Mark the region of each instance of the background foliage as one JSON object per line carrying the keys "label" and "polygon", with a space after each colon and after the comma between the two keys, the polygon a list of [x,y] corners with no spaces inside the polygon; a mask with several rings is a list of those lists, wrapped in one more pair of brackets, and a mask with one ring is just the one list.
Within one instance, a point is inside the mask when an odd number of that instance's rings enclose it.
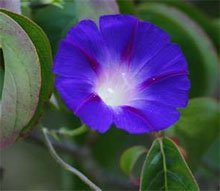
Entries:
{"label": "background foliage", "polygon": [[[54,140],[55,147],[66,161],[80,169],[103,189],[120,190],[124,189],[137,190],[142,170],[141,186],[144,190],[164,188],[173,189],[179,184],[175,184],[174,177],[186,184],[181,189],[197,190],[192,176],[186,169],[185,163],[177,148],[177,146],[184,157],[202,190],[215,190],[219,189],[220,167],[220,106],[219,102],[220,94],[219,63],[220,41],[220,1],[203,1],[159,0],[155,1],[147,0],[119,0],[115,1],[79,0],[33,0],[29,1],[21,0],[22,14],[30,19],[2,10],[1,14],[8,18],[7,15],[22,27],[22,32],[29,37],[30,44],[35,46],[34,54],[36,58],[33,62],[38,62],[43,69],[40,74],[42,78],[39,100],[37,104],[38,112],[29,119],[29,124],[23,128],[21,136],[31,127],[38,122],[49,128],[53,129],[61,127],[76,128],[80,125],[80,121],[69,112],[60,99],[56,91],[53,91],[53,99],[47,100],[52,91],[52,78],[50,70],[52,58],[55,54],[58,46],[59,40],[64,37],[69,28],[84,18],[98,19],[100,14],[114,14],[120,12],[126,14],[132,14],[142,19],[151,21],[165,30],[171,35],[171,40],[181,45],[188,62],[192,86],[190,92],[190,100],[187,108],[181,111],[182,117],[174,126],[163,132],[170,140],[161,138],[153,140],[160,135],[130,135],[117,129],[113,128],[105,134],[100,134],[90,131],[80,137],[62,137],[58,140]],[[51,158],[42,143],[42,137],[39,131],[38,124],[28,138],[20,140],[15,144],[5,150],[1,151],[1,168],[0,173],[1,189],[6,190],[27,190],[44,189],[48,190],[89,189],[78,178],[60,168]],[[1,61],[0,68],[0,99],[3,101],[5,77],[8,66],[4,50],[0,54]],[[154,180],[145,177],[153,178],[162,170],[162,175],[167,175],[166,181],[161,178]],[[164,168],[176,172],[175,176],[165,172]],[[151,181],[152,187],[146,187],[147,181]],[[46,35],[51,45],[52,53],[48,41]],[[22,42],[17,44],[22,47]],[[30,80],[34,80],[32,75]]]}

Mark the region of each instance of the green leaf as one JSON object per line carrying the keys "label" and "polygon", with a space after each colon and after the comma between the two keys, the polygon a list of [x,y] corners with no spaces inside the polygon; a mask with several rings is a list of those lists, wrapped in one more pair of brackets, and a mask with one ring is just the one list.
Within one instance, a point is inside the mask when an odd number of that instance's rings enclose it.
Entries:
{"label": "green leaf", "polygon": [[41,80],[40,71],[40,65],[37,53],[35,48],[33,44],[28,36],[22,28],[11,18],[5,14],[1,12],[0,15],[0,33],[1,39],[0,44],[3,50],[5,64],[4,81],[2,93],[1,108],[1,119],[0,123],[1,131],[1,137],[0,148],[14,141],[17,137],[21,129],[29,123],[35,112],[39,98]]}
{"label": "green leaf", "polygon": [[145,162],[142,169],[140,191],[163,190],[186,190],[195,191],[199,190],[197,183],[196,183],[190,170],[180,153],[177,147],[174,142],[167,138],[159,138],[161,139],[156,139],[148,152]]}
{"label": "green leaf", "polygon": [[215,170],[217,173],[217,171],[220,172],[220,165],[219,160],[220,162],[220,157],[219,152],[215,152],[219,150],[220,141],[220,137],[218,137],[215,141],[210,147],[206,153],[204,155],[202,159],[202,164],[206,163],[208,167]]}
{"label": "green leaf", "polygon": [[190,163],[190,166],[195,167],[199,164],[200,159],[202,156],[209,148],[219,136],[220,134],[219,117],[220,119],[220,104],[213,99],[209,98],[195,98],[190,100],[188,107],[181,112],[182,114],[180,120],[175,124],[174,129],[176,134],[179,138],[182,146],[186,149],[188,158]]}
{"label": "green leaf", "polygon": [[[1,102],[2,94],[3,87],[4,75],[4,62],[3,53],[1,47],[0,48],[0,102]],[[1,103],[0,104],[1,106]]]}
{"label": "green leaf", "polygon": [[99,16],[103,15],[112,14],[118,14],[119,12],[118,6],[117,5],[116,0],[95,0],[97,1],[89,0],[75,0],[76,14],[76,18],[77,16],[78,20],[87,19],[91,19],[95,21],[98,21]]}
{"label": "green leaf", "polygon": [[[76,24],[77,18],[76,20],[74,2],[69,1],[71,2],[65,2],[62,8],[53,5],[49,5],[43,8],[37,9],[32,11],[32,19],[40,26],[41,26],[47,35],[51,43],[52,47],[53,53],[55,53],[58,45],[59,40],[63,37],[70,27]],[[65,33],[62,32],[65,31]]]}
{"label": "green leaf", "polygon": [[135,9],[134,8],[134,2],[130,0],[126,1],[127,0],[117,0],[117,3],[119,7],[120,13],[127,14],[134,14]]}
{"label": "green leaf", "polygon": [[216,47],[219,53],[220,51],[220,35],[219,37],[220,32],[219,28],[213,23],[211,18],[210,18],[201,11],[201,9],[199,9],[195,6],[192,5],[192,2],[191,4],[187,2],[178,0],[158,0],[157,2],[169,5],[175,7],[186,14],[192,19],[198,23],[205,31],[209,36],[213,43]]}
{"label": "green leaf", "polygon": [[[96,141],[94,147],[90,148],[92,149],[92,153],[96,160],[99,165],[103,168],[109,171],[110,174],[119,182],[123,181],[128,186],[125,186],[124,190],[128,189],[129,187],[129,181],[122,171],[117,165],[120,160],[121,155],[124,150],[132,145],[142,145],[143,143],[147,146],[151,144],[151,140],[152,140],[149,134],[145,134],[137,136],[131,135],[114,127],[104,134],[94,134],[96,137]],[[133,174],[136,178],[136,172],[139,172],[140,166],[139,162],[135,164],[135,169],[133,169]],[[117,184],[111,183],[112,190],[117,190],[120,186]],[[102,183],[104,188],[108,188],[109,186],[108,182]],[[143,158],[140,158],[140,163],[142,159]]]}
{"label": "green leaf", "polygon": [[[64,1],[62,10],[60,7],[50,5],[40,9],[33,10],[32,17],[34,21],[42,27],[48,36],[52,45],[53,53],[55,53],[58,45],[59,40],[65,36],[69,29],[73,26],[79,21],[83,19],[87,18],[91,19],[95,21],[100,15],[105,14],[114,14],[119,12],[115,0],[98,0],[94,1],[90,0],[75,0],[70,1]],[[55,21],[57,22],[50,22]]]}
{"label": "green leaf", "polygon": [[195,97],[205,95],[211,95],[215,89],[217,84],[218,72],[218,60],[217,55],[210,40],[206,34],[199,25],[192,20],[186,15],[184,13],[173,7],[157,3],[146,3],[138,7],[137,12],[138,16],[144,20],[148,20],[159,26],[169,33],[173,42],[180,44],[186,57],[189,64],[190,75],[189,76],[191,80],[191,85],[190,96]]}
{"label": "green leaf", "polygon": [[126,150],[125,150],[121,156],[120,161],[120,166],[124,173],[128,175],[131,174],[133,168],[138,159],[142,154],[146,152],[146,148],[143,146],[134,146],[130,148]]}
{"label": "green leaf", "polygon": [[62,0],[31,0],[30,5],[30,7],[34,8],[38,8],[50,5],[54,5],[59,7],[62,8],[63,8],[63,5],[64,1]]}
{"label": "green leaf", "polygon": [[3,51],[4,61],[4,81],[2,93],[1,108],[1,119],[0,123],[1,131],[1,143],[0,147],[7,146],[15,141],[23,130],[27,130],[35,124],[42,112],[44,104],[49,98],[53,86],[52,75],[50,69],[52,60],[50,46],[47,38],[43,32],[38,26],[28,19],[20,15],[4,10],[0,10],[0,36],[2,37],[0,43]]}
{"label": "green leaf", "polygon": [[41,28],[33,22],[27,18],[7,11],[3,12],[6,13],[19,23],[29,36],[34,44],[40,61],[41,67],[41,78],[42,82],[41,87],[39,100],[37,109],[35,113],[35,115],[30,122],[23,130],[28,130],[29,127],[35,124],[38,119],[42,113],[45,102],[48,101],[48,100],[51,95],[53,88],[53,75],[51,71],[52,60],[52,56],[51,47],[49,41],[47,37]]}

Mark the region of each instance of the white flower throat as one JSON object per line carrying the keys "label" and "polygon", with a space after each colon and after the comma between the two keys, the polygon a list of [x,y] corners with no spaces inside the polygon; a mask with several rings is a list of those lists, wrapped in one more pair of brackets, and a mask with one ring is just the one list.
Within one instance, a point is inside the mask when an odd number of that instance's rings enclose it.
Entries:
{"label": "white flower throat", "polygon": [[107,105],[112,106],[116,106],[127,105],[131,101],[134,96],[135,91],[134,90],[135,84],[134,80],[130,77],[128,73],[123,71],[124,70],[112,70],[102,74],[98,79],[95,89],[96,92]]}

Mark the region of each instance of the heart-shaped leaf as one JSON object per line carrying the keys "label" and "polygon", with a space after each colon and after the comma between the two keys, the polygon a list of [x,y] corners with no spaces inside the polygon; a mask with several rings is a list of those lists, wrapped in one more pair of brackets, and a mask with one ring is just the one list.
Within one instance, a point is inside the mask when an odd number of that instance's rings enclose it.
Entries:
{"label": "heart-shaped leaf", "polygon": [[49,43],[45,35],[39,27],[28,19],[20,15],[4,10],[0,10],[0,34],[1,38],[0,45],[3,51],[4,65],[4,75],[1,101],[0,126],[1,130],[0,139],[0,147],[4,147],[14,142],[18,137],[20,132],[25,129],[25,130],[34,125],[39,117],[43,107],[44,102],[48,99],[51,91],[52,83],[52,75],[50,71],[50,67],[52,59]]}
{"label": "heart-shaped leaf", "polygon": [[183,190],[198,191],[199,189],[197,184],[194,179],[192,174],[186,163],[180,153],[180,152],[174,142],[167,138],[159,138],[154,141],[153,144],[148,152],[145,162],[142,169],[141,180],[140,190],[142,191],[163,190],[167,191],[168,190]]}

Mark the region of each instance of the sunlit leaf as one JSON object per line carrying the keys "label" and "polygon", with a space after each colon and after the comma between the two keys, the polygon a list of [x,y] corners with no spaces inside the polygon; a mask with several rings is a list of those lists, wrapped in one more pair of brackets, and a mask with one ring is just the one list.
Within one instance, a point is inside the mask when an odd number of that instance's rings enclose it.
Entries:
{"label": "sunlit leaf", "polygon": [[23,129],[27,130],[30,127],[34,125],[42,112],[44,103],[49,97],[52,87],[52,76],[50,70],[51,60],[52,60],[49,43],[46,37],[40,28],[28,19],[22,16],[5,10],[1,10],[0,15],[0,32],[1,40],[0,44],[2,48],[4,61],[4,80],[2,92],[0,125],[1,131],[1,147],[7,146],[9,144],[13,143]]}
{"label": "sunlit leaf", "polygon": [[2,91],[3,87],[4,73],[4,64],[3,53],[1,47],[0,48],[0,101],[1,103]]}
{"label": "sunlit leaf", "polygon": [[0,123],[1,133],[1,147],[10,143],[14,141],[17,137],[20,131],[23,127],[27,125],[33,116],[36,110],[39,99],[40,88],[41,80],[40,69],[40,65],[37,53],[35,48],[32,42],[28,36],[22,28],[12,19],[4,13],[0,13],[0,31],[1,41],[0,43],[3,50],[5,69],[4,81],[2,93],[1,108],[1,119]]}
{"label": "sunlit leaf", "polygon": [[192,174],[174,142],[169,139],[165,138],[157,139],[153,142],[153,144],[151,148],[148,152],[145,162],[142,169],[141,181],[140,190],[142,191],[163,190],[167,191],[168,190],[183,190],[198,191],[199,189],[197,184],[194,179]]}
{"label": "sunlit leaf", "polygon": [[118,6],[117,5],[116,0],[82,0],[75,0],[76,12],[76,18],[77,16],[78,20],[87,19],[91,19],[97,21],[98,21],[99,16],[105,14],[105,15],[110,14],[118,14],[119,12]]}
{"label": "sunlit leaf", "polygon": [[29,3],[31,8],[32,7],[37,8],[45,6],[52,5],[59,6],[57,7],[63,8],[64,0],[31,0]]}

